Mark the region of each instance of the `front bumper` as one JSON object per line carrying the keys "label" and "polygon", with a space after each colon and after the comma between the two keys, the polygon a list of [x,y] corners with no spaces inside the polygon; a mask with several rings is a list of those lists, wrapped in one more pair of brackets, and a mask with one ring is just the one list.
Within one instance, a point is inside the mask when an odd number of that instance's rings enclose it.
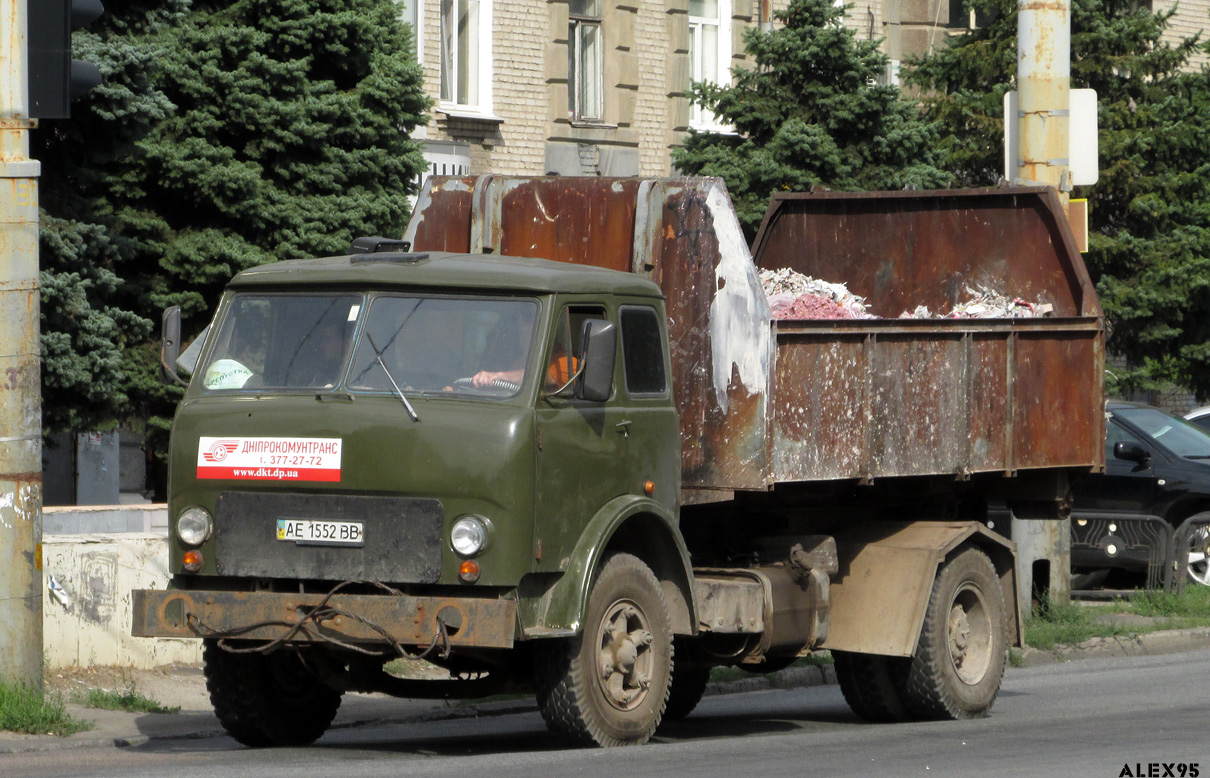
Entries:
{"label": "front bumper", "polygon": [[[334,641],[365,646],[398,644],[423,649],[431,646],[440,634],[442,624],[450,648],[512,648],[517,629],[516,600],[463,597],[430,597],[382,594],[321,594],[143,589],[132,591],[133,619],[131,635],[138,637],[219,638],[271,641],[288,636],[289,643],[327,642]],[[325,605],[322,618],[307,618],[320,604]],[[306,621],[307,630],[293,629],[300,620]],[[384,629],[390,640],[373,627]]]}

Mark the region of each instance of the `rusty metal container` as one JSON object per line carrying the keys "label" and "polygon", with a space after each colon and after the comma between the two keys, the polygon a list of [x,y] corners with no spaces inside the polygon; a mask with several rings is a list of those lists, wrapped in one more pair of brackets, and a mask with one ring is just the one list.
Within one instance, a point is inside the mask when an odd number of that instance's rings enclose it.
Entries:
{"label": "rusty metal container", "polygon": [[[1104,337],[1100,306],[1056,196],[1044,187],[920,192],[781,194],[774,196],[753,246],[758,267],[787,267],[825,280],[845,282],[882,320],[778,322],[773,424],[774,480],[781,481],[994,472],[1055,468],[1103,467],[1103,401]],[[963,299],[965,287],[977,285],[1053,306],[1052,317],[1035,319],[897,319],[900,313],[921,304],[945,311]]]}
{"label": "rusty metal container", "polygon": [[[1049,190],[1032,188],[927,192],[788,194],[774,196],[750,254],[724,186],[719,179],[481,178],[431,178],[424,188],[405,236],[416,249],[537,257],[640,273],[659,284],[667,299],[675,399],[681,418],[683,484],[688,502],[738,490],[764,490],[779,482],[942,475],[964,478],[976,473],[1060,468],[1086,470],[1103,467],[1103,327],[1099,304],[1057,200]],[[788,267],[828,281],[845,282],[882,320],[774,322],[755,268]],[[901,320],[898,313],[920,304],[944,310],[962,299],[965,286],[977,284],[1054,307],[1053,317],[1041,319]]]}

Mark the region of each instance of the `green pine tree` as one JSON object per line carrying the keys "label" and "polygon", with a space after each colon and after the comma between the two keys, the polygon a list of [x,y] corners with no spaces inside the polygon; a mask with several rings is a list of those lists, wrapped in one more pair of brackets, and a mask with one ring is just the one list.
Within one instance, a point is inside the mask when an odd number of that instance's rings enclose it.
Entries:
{"label": "green pine tree", "polygon": [[808,191],[817,185],[839,190],[880,190],[945,186],[951,177],[936,165],[937,127],[922,119],[916,106],[896,88],[877,84],[887,62],[876,41],[860,41],[840,23],[844,12],[827,0],[795,0],[778,16],[781,26],[766,34],[752,28],[745,32],[745,46],[757,65],[751,70],[735,70],[731,86],[695,83],[691,98],[736,131],[732,134],[691,132],[683,146],[673,151],[674,162],[683,173],[723,177],[745,229],[752,231],[762,219],[771,193],[778,191]]}
{"label": "green pine tree", "polygon": [[73,41],[78,56],[98,63],[107,82],[73,107],[72,120],[43,123],[33,156],[42,160],[43,262],[44,425],[47,432],[94,429],[133,413],[151,417],[151,429],[165,430],[179,391],[159,384],[152,323],[166,305],[182,305],[186,334],[206,324],[223,285],[238,270],[274,260],[345,252],[352,238],[364,234],[402,234],[423,160],[419,145],[408,138],[429,107],[411,33],[391,0],[110,0],[104,17]]}
{"label": "green pine tree", "polygon": [[[1172,12],[1156,14],[1128,0],[1072,0],[1071,86],[1097,90],[1101,180],[1093,187],[1077,187],[1072,196],[1090,199],[1090,249],[1085,258],[1109,322],[1108,351],[1126,356],[1130,368],[1107,377],[1110,393],[1152,388],[1170,382],[1188,386],[1203,398],[1210,397],[1210,150],[1210,75],[1183,71],[1199,42],[1191,38],[1172,46],[1161,41]],[[944,148],[949,164],[964,185],[991,185],[1002,176],[1003,131],[1002,96],[1015,86],[1016,7],[1006,0],[975,0],[972,7],[993,19],[987,26],[951,40],[950,46],[908,66],[908,81],[930,92],[926,104],[929,115],[947,127]]]}

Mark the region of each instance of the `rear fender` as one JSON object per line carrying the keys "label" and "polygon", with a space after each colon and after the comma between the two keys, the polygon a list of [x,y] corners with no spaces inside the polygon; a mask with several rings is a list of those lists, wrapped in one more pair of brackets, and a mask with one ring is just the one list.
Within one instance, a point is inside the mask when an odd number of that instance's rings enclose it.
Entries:
{"label": "rear fender", "polygon": [[973,545],[986,552],[995,567],[1009,614],[1006,639],[1009,645],[1022,647],[1021,611],[1015,578],[1015,544],[975,522],[918,522],[881,522],[836,534],[840,570],[831,583],[831,617],[829,633],[821,648],[894,656],[912,656],[915,651],[939,565],[956,550]]}

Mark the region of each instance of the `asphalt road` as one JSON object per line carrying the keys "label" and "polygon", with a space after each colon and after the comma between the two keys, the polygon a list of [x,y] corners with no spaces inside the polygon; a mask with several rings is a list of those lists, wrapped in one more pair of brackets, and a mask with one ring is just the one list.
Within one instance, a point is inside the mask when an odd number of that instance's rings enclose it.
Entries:
{"label": "asphalt road", "polygon": [[548,735],[537,713],[331,731],[312,748],[266,751],[246,750],[227,738],[152,742],[142,747],[77,749],[0,756],[0,777],[47,778],[54,776],[112,776],[116,778],[194,778],[335,776],[353,778],[412,776],[487,776],[491,778],[624,775],[753,778],[757,776],[913,776],[942,777],[1053,776],[1103,778],[1140,775],[1177,778],[1210,777],[1210,749],[1206,713],[1210,696],[1210,650],[1166,656],[1100,659],[1009,671],[992,716],[981,721],[867,725],[852,716],[835,686],[708,697],[689,719],[667,726],[651,744],[640,748],[605,750],[562,748]]}

